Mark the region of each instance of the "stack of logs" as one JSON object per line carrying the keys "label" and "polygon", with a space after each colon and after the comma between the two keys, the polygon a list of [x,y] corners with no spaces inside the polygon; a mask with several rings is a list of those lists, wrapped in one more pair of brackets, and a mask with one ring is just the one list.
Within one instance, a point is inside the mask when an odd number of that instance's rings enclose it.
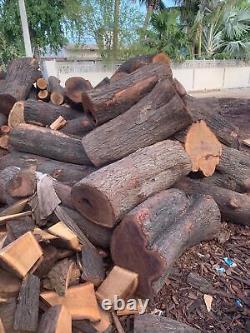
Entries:
{"label": "stack of logs", "polygon": [[180,82],[173,78],[169,58],[164,54],[133,58],[122,64],[110,79],[106,78],[94,89],[88,81],[77,77],[68,79],[63,89],[56,77],[43,78],[36,60],[29,58],[13,60],[0,81],[0,120],[1,124],[0,155],[0,331],[8,333],[16,332],[65,333],[111,332],[113,323],[119,332],[124,332],[118,316],[135,314],[133,331],[137,333],[173,331],[197,332],[197,330],[175,321],[148,315],[139,316],[129,308],[117,312],[112,308],[107,312],[101,308],[101,302],[106,299],[135,297],[150,298],[159,292],[177,259],[190,247],[202,241],[213,239],[220,229],[221,220],[250,226],[250,159],[247,151],[241,151],[238,129],[226,121],[220,113],[218,101],[210,98],[198,99],[189,96]]}

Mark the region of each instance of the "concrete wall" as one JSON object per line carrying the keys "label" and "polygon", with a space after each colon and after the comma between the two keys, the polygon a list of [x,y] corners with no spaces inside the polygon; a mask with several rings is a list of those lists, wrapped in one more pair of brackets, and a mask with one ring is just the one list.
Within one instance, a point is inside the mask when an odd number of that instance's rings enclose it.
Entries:
{"label": "concrete wall", "polygon": [[[173,64],[173,74],[185,87],[189,91],[215,90],[220,89],[233,88],[250,87],[250,63],[231,61],[187,61],[182,64]],[[44,69],[45,75],[54,75],[60,78],[63,85],[67,78],[74,76],[81,76],[89,80],[93,86],[97,85],[104,77],[110,77],[117,68],[118,64],[104,64],[101,62],[66,62],[44,61]]]}

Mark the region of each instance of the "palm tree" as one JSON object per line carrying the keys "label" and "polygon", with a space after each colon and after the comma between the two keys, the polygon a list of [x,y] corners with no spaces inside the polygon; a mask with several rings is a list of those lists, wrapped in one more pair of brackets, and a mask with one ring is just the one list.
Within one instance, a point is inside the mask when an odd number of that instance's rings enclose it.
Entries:
{"label": "palm tree", "polygon": [[162,10],[166,8],[164,2],[161,0],[139,0],[140,3],[146,5],[147,10],[147,14],[146,14],[144,22],[143,29],[142,37],[144,38],[146,33],[147,28],[150,21],[152,15],[154,11],[159,9]]}

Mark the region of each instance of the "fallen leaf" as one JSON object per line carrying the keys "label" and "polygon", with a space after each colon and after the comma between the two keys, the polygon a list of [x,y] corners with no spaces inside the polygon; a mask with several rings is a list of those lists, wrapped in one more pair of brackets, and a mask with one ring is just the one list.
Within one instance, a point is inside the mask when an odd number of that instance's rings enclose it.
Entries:
{"label": "fallen leaf", "polygon": [[213,298],[211,295],[204,294],[204,301],[206,305],[208,312],[209,312],[211,311]]}

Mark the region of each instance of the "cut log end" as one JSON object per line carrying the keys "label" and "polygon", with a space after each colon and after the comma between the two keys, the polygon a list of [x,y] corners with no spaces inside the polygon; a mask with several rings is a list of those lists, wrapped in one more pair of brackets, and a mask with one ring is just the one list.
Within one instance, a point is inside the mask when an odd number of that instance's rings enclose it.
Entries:
{"label": "cut log end", "polygon": [[44,78],[39,78],[36,82],[37,88],[42,89],[40,90],[45,90],[47,88],[48,84],[46,79]]}
{"label": "cut log end", "polygon": [[24,123],[25,123],[24,116],[24,102],[22,101],[17,101],[13,106],[9,114],[8,121],[8,125],[10,128],[14,128],[18,126],[19,124]]}
{"label": "cut log end", "polygon": [[40,91],[39,91],[37,96],[39,100],[46,101],[50,100],[49,99],[49,92],[46,90],[42,90]]}
{"label": "cut log end", "polygon": [[59,92],[52,92],[50,98],[51,102],[55,105],[59,105],[58,106],[63,104],[64,100],[64,96]]}

